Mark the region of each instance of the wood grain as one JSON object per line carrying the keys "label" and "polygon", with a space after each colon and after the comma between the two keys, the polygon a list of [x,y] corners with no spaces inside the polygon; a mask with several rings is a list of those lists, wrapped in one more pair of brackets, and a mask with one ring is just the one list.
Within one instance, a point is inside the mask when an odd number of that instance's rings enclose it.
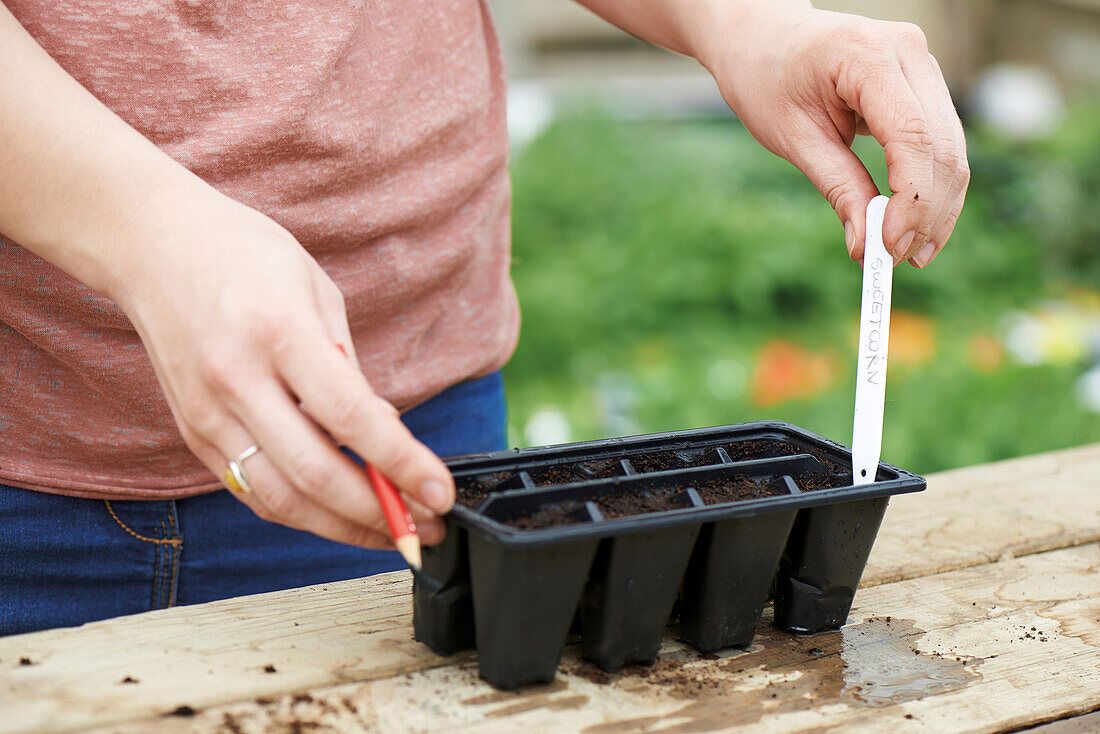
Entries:
{"label": "wood grain", "polygon": [[[668,638],[657,666],[607,675],[579,659],[575,646],[567,652],[559,678],[551,685],[514,692],[494,691],[478,679],[474,661],[362,683],[315,690],[308,695],[211,708],[190,719],[159,720],[160,731],[172,732],[372,731],[399,732],[582,732],[589,734],[737,732],[1000,732],[1058,716],[1070,716],[1096,707],[1100,683],[1100,546],[1093,544],[866,589],[845,629],[802,639],[761,626],[757,642],[747,651],[705,657]],[[153,725],[147,720],[108,731],[135,734]]]}
{"label": "wood grain", "polygon": [[[0,732],[65,731],[171,711],[182,705],[195,706],[298,691],[343,681],[365,680],[448,663],[411,639],[409,572],[397,572],[368,578],[152,612],[74,627],[0,639]],[[31,660],[32,665],[20,665],[21,657]],[[123,683],[128,676],[139,683]]]}
{"label": "wood grain", "polygon": [[991,562],[1007,556],[1015,556],[1100,541],[1100,444],[965,468],[931,475],[925,492],[892,498],[861,583],[863,587]]}
{"label": "wood grain", "polygon": [[[1050,722],[1026,730],[1027,734],[1095,734],[1100,731],[1100,710],[1089,713]],[[1100,706],[1100,701],[1095,705]]]}

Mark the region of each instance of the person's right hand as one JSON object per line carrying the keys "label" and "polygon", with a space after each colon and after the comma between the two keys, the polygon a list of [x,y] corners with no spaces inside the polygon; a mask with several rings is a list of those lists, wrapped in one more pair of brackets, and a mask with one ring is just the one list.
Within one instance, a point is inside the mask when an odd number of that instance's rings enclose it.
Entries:
{"label": "person's right hand", "polygon": [[907,260],[920,269],[929,265],[944,247],[960,215],[970,177],[963,130],[938,64],[930,53],[923,33],[915,26],[814,9],[804,0],[744,0],[715,4],[714,19],[700,13],[699,47],[727,102],[758,141],[802,170],[835,210],[844,226],[849,256],[862,261],[866,207],[880,190],[851,148],[855,134],[871,134],[884,147],[891,196],[883,226],[884,239],[896,262]]}
{"label": "person's right hand", "polygon": [[453,479],[442,461],[412,436],[390,404],[374,393],[358,366],[340,290],[289,232],[262,214],[197,182],[145,234],[147,244],[143,257],[126,266],[124,278],[116,280],[111,295],[133,321],[147,349],[187,446],[220,478],[229,461],[254,443],[261,450],[243,462],[252,492],[235,495],[261,517],[344,543],[380,548],[393,547],[389,532],[366,473],[338,450],[337,443],[350,447],[403,491],[423,542],[440,542],[444,528],[435,514],[449,511],[454,497]]}

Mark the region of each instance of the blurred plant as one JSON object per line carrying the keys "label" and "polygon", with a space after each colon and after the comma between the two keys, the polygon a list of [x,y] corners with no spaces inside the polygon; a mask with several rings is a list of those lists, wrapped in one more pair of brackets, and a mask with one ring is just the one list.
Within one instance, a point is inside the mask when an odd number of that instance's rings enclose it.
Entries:
{"label": "blurred plant", "polygon": [[[549,405],[564,420],[539,418],[552,429],[527,433],[534,444],[565,426],[574,441],[631,430],[667,430],[767,418],[786,419],[847,443],[850,437],[855,347],[861,272],[845,254],[842,230],[833,212],[798,171],[760,148],[735,121],[623,122],[586,110],[555,121],[514,158],[514,275],[525,318],[519,348],[506,370],[513,436],[521,436],[535,414]],[[1008,312],[1032,313],[1044,298],[1087,300],[1100,278],[1100,207],[1089,206],[1100,198],[1100,115],[1071,110],[1055,139],[1026,143],[1012,142],[980,129],[969,131],[973,176],[968,201],[950,245],[925,272],[901,265],[895,275],[892,362],[883,457],[913,470],[929,471],[1100,439],[1100,418],[1081,402],[1087,388],[1075,386],[1087,363],[1044,360],[1031,366],[1003,360],[1001,317]],[[886,167],[873,141],[860,140],[855,147],[883,188]],[[774,371],[781,362],[797,378],[792,382]]]}
{"label": "blurred plant", "polygon": [[1030,242],[1040,256],[1041,272],[1047,282],[1080,283],[1094,285],[1100,281],[1100,208],[1095,205],[1100,199],[1100,102],[1073,107],[1056,133],[1035,142],[1015,142],[982,128],[972,131],[969,155],[973,175],[965,218],[975,204],[982,209],[977,215],[1003,227],[1017,231]]}

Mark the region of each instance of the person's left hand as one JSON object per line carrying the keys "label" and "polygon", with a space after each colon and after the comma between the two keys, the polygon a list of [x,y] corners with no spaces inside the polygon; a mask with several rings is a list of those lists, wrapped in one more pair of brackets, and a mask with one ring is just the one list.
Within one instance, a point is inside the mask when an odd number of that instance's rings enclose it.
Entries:
{"label": "person's left hand", "polygon": [[970,177],[962,128],[937,62],[928,51],[924,34],[915,26],[817,10],[802,2],[728,2],[708,23],[697,48],[699,59],[712,72],[727,103],[759,142],[800,169],[831,204],[843,223],[850,257],[862,260],[866,205],[879,191],[851,147],[855,134],[872,134],[884,148],[892,196],[884,222],[884,242],[897,261],[908,260],[917,267],[926,267],[945,245],[959,216]]}

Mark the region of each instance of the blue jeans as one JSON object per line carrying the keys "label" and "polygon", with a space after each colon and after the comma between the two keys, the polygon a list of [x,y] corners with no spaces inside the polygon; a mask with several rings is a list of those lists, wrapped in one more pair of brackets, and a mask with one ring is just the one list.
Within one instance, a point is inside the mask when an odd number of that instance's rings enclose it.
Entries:
{"label": "blue jeans", "polygon": [[[330,541],[259,518],[224,490],[179,500],[103,501],[47,494],[0,485],[0,636],[64,626],[156,609],[359,577],[407,567],[397,552],[369,550]],[[499,371],[487,377],[459,384],[403,415],[403,421],[419,439],[442,457],[506,448],[504,391]]]}

